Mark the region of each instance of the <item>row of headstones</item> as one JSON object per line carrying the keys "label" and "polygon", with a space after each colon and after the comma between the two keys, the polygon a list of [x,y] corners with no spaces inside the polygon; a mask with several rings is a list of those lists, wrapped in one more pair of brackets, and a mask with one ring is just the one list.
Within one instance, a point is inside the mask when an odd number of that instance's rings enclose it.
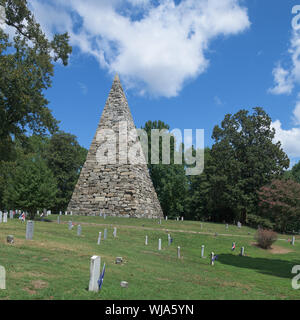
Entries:
{"label": "row of headstones", "polygon": [[1,210],[0,213],[0,223],[7,223],[8,215],[9,214],[9,218],[12,219],[13,219],[15,214],[20,214],[23,212],[20,210],[15,210],[17,211],[10,210],[9,213],[7,211],[2,212]]}

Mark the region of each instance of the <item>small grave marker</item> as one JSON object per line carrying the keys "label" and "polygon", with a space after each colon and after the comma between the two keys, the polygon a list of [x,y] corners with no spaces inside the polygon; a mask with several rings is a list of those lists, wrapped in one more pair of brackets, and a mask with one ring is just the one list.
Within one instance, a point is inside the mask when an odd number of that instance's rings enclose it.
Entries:
{"label": "small grave marker", "polygon": [[99,232],[98,240],[97,244],[100,245],[101,241],[101,238],[102,232]]}
{"label": "small grave marker", "polygon": [[26,227],[26,240],[31,240],[33,239],[34,227],[34,222],[32,221],[28,221]]}
{"label": "small grave marker", "polygon": [[69,220],[68,225],[69,230],[72,230],[73,226],[73,224],[71,220],[70,222]]}
{"label": "small grave marker", "polygon": [[177,248],[177,257],[179,260],[181,256],[180,253],[180,249],[181,249],[179,245]]}
{"label": "small grave marker", "polygon": [[113,233],[115,239],[117,235],[117,229],[118,228],[114,227],[114,230]]}
{"label": "small grave marker", "polygon": [[124,288],[128,288],[128,282],[124,281],[123,280],[120,284],[121,287]]}
{"label": "small grave marker", "polygon": [[201,247],[201,258],[204,258],[204,251],[205,247],[203,244]]}
{"label": "small grave marker", "polygon": [[3,219],[3,223],[7,223],[8,213],[6,212],[4,212]]}
{"label": "small grave marker", "polygon": [[90,276],[89,287],[89,291],[98,292],[99,290],[98,280],[100,276],[101,257],[97,256],[93,256],[91,257],[90,268]]}
{"label": "small grave marker", "polygon": [[108,239],[107,238],[107,229],[105,227],[104,232],[104,240]]}
{"label": "small grave marker", "polygon": [[146,234],[145,241],[145,245],[148,245],[148,236]]}
{"label": "small grave marker", "polygon": [[158,244],[158,249],[160,252],[161,248],[161,239],[159,239]]}
{"label": "small grave marker", "polygon": [[6,288],[6,271],[4,267],[2,266],[0,266],[0,290],[5,290]]}
{"label": "small grave marker", "polygon": [[78,225],[77,230],[77,236],[81,236],[82,229],[81,225]]}
{"label": "small grave marker", "polygon": [[12,244],[14,243],[14,236],[12,235],[8,235],[7,238],[7,243]]}
{"label": "small grave marker", "polygon": [[1,210],[0,212],[0,223],[2,223],[3,219],[3,214]]}
{"label": "small grave marker", "polygon": [[295,235],[294,237],[293,235],[291,244],[294,245],[295,243]]}
{"label": "small grave marker", "polygon": [[241,248],[240,256],[244,256],[244,247]]}
{"label": "small grave marker", "polygon": [[211,265],[214,266],[214,262],[215,258],[214,256],[214,252],[212,252],[211,255]]}

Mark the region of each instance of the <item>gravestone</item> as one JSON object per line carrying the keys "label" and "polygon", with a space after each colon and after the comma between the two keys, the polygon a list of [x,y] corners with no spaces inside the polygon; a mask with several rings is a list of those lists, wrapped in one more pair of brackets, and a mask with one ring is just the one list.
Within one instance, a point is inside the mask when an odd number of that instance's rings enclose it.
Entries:
{"label": "gravestone", "polygon": [[230,228],[229,227],[228,223],[227,225],[226,223],[226,229]]}
{"label": "gravestone", "polygon": [[179,217],[177,217],[177,221],[179,221]]}
{"label": "gravestone", "polygon": [[128,288],[128,282],[124,281],[121,281],[120,286],[123,288]]}
{"label": "gravestone", "polygon": [[107,229],[105,227],[104,232],[104,240],[108,239],[107,238]]}
{"label": "gravestone", "polygon": [[12,220],[14,215],[13,216],[13,211],[11,209],[9,213],[10,215],[10,220]]}
{"label": "gravestone", "polygon": [[170,247],[171,243],[171,237],[169,233],[168,235],[168,244]]}
{"label": "gravestone", "polygon": [[166,222],[168,220],[168,216],[166,216],[165,218]]}
{"label": "gravestone", "polygon": [[161,248],[161,239],[159,239],[158,244],[158,249],[160,252]]}
{"label": "gravestone", "polygon": [[7,223],[8,213],[9,212],[4,212],[3,217],[3,223]]}
{"label": "gravestone", "polygon": [[240,256],[244,256],[244,247],[241,248]]}
{"label": "gravestone", "polygon": [[40,216],[39,210],[37,210],[37,216]]}
{"label": "gravestone", "polygon": [[7,243],[12,244],[14,243],[14,236],[12,235],[8,235],[7,238]]}
{"label": "gravestone", "polygon": [[116,260],[116,264],[121,264],[123,261],[122,257],[117,257]]}
{"label": "gravestone", "polygon": [[93,256],[91,257],[90,268],[90,276],[89,287],[89,291],[96,292],[100,291],[99,290],[99,288],[98,281],[100,276],[101,258],[102,257],[97,256]]}
{"label": "gravestone", "polygon": [[99,234],[97,243],[99,246],[101,242],[101,238],[102,232],[99,232]]}
{"label": "gravestone", "polygon": [[201,258],[204,258],[204,251],[205,247],[203,244],[201,247]]}
{"label": "gravestone", "polygon": [[77,230],[77,236],[81,236],[82,229],[81,225],[78,225]]}
{"label": "gravestone", "polygon": [[6,288],[6,271],[4,267],[2,266],[0,266],[0,290],[5,290]]}
{"label": "gravestone", "polygon": [[70,213],[71,217],[73,214],[72,210]]}
{"label": "gravestone", "polygon": [[184,221],[184,217],[182,215],[181,220]]}
{"label": "gravestone", "polygon": [[239,221],[237,224],[238,228],[241,228],[242,226],[242,225]]}
{"label": "gravestone", "polygon": [[145,245],[148,245],[148,236],[146,234],[145,241]]}
{"label": "gravestone", "polygon": [[57,223],[60,224],[60,216],[58,216],[57,219]]}
{"label": "gravestone", "polygon": [[34,222],[32,221],[27,221],[26,230],[26,240],[31,240],[33,239],[34,227]]}
{"label": "gravestone", "polygon": [[211,265],[214,266],[214,252],[212,252],[211,255]]}
{"label": "gravestone", "polygon": [[60,217],[62,215],[62,211],[60,211],[59,213]]}
{"label": "gravestone", "polygon": [[200,229],[203,229],[203,224],[201,222],[200,227]]}
{"label": "gravestone", "polygon": [[113,235],[115,239],[117,235],[117,229],[118,228],[114,227]]}
{"label": "gravestone", "polygon": [[0,223],[4,222],[3,221],[3,214],[1,210],[0,212]]}
{"label": "gravestone", "polygon": [[104,212],[104,219],[106,219],[106,214]]}
{"label": "gravestone", "polygon": [[73,225],[72,221],[69,221],[68,224],[68,228],[70,231],[71,229],[72,231]]}
{"label": "gravestone", "polygon": [[290,244],[294,245],[295,243],[295,236],[293,236],[292,239],[292,243]]}
{"label": "gravestone", "polygon": [[181,256],[180,253],[180,246],[178,246],[177,249],[177,257],[179,260]]}
{"label": "gravestone", "polygon": [[65,213],[66,217],[68,214],[68,212],[66,210]]}

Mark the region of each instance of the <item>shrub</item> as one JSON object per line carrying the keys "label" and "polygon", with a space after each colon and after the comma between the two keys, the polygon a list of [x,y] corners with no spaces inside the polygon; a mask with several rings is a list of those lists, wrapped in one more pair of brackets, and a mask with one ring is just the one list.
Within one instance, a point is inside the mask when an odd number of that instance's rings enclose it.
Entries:
{"label": "shrub", "polygon": [[259,229],[256,234],[255,237],[255,239],[260,247],[264,249],[269,249],[273,243],[277,240],[277,233],[271,230],[263,229]]}

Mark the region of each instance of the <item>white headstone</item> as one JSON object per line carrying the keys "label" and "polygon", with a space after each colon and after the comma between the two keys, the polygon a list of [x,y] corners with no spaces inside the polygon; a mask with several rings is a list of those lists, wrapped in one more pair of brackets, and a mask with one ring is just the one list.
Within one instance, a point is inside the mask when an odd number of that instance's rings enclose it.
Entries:
{"label": "white headstone", "polygon": [[204,251],[205,247],[203,244],[201,247],[201,258],[204,258]]}
{"label": "white headstone", "polygon": [[0,223],[4,222],[3,221],[3,214],[1,210],[0,212]]}
{"label": "white headstone", "polygon": [[33,238],[34,226],[34,222],[32,221],[27,221],[26,230],[26,240],[32,240]]}
{"label": "white headstone", "polygon": [[3,223],[7,223],[8,213],[6,212],[4,212],[3,219]]}
{"label": "white headstone", "polygon": [[296,244],[295,243],[295,236],[293,236],[292,239],[292,245]]}
{"label": "white headstone", "polygon": [[60,224],[60,216],[58,216],[57,219],[57,223]]}
{"label": "white headstone", "polygon": [[92,258],[91,256],[90,269],[90,276],[89,287],[89,291],[97,292],[99,291],[99,287],[98,282],[100,276],[101,258],[102,257],[97,256],[93,256]]}
{"label": "white headstone", "polygon": [[101,241],[101,238],[102,232],[99,232],[98,240],[97,244],[100,245]]}
{"label": "white headstone", "polygon": [[177,251],[177,257],[179,260],[181,256],[180,253],[180,246],[178,246]]}
{"label": "white headstone", "polygon": [[6,271],[4,267],[2,266],[0,266],[0,290],[5,290],[6,288]]}
{"label": "white headstone", "polygon": [[181,220],[184,221],[184,217],[182,215]]}
{"label": "white headstone", "polygon": [[242,246],[240,255],[243,256],[244,256],[244,246],[243,248]]}
{"label": "white headstone", "polygon": [[78,225],[77,230],[77,236],[81,236],[81,233],[82,229],[81,225]]}
{"label": "white headstone", "polygon": [[73,224],[71,220],[70,222],[69,220],[68,225],[69,230],[72,230],[73,226]]}
{"label": "white headstone", "polygon": [[226,223],[226,229],[230,228],[229,227],[228,223],[227,225]]}
{"label": "white headstone", "polygon": [[118,228],[114,227],[114,230],[113,233],[115,239],[117,235],[117,229]]}
{"label": "white headstone", "polygon": [[166,216],[165,218],[166,222],[168,220],[168,216]]}
{"label": "white headstone", "polygon": [[73,214],[72,210],[70,213],[71,217]]}
{"label": "white headstone", "polygon": [[179,217],[178,216],[176,220],[179,221]]}
{"label": "white headstone", "polygon": [[60,217],[62,215],[62,211],[60,211],[59,213]]}
{"label": "white headstone", "polygon": [[68,214],[68,212],[66,210],[65,213],[66,217]]}
{"label": "white headstone", "polygon": [[171,243],[171,237],[169,233],[168,235],[168,244],[170,247]]}
{"label": "white headstone", "polygon": [[211,265],[214,266],[214,252],[212,252],[211,255]]}
{"label": "white headstone", "polygon": [[104,232],[104,240],[108,239],[107,238],[107,229],[105,227]]}
{"label": "white headstone", "polygon": [[148,236],[146,234],[145,241],[145,245],[148,245]]}
{"label": "white headstone", "polygon": [[158,249],[160,252],[161,248],[161,239],[159,239],[158,244]]}
{"label": "white headstone", "polygon": [[9,213],[10,215],[10,219],[13,219],[13,211],[11,209]]}

